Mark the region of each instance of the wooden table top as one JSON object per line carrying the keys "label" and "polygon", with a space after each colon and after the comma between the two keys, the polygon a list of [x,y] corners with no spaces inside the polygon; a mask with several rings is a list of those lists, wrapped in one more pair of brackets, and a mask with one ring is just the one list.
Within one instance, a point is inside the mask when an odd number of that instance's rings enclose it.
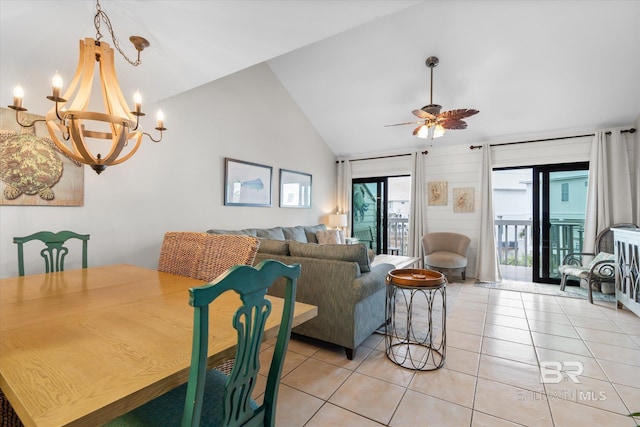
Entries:
{"label": "wooden table top", "polygon": [[[202,281],[130,265],[123,264],[4,279],[0,279],[0,387],[26,426],[99,425],[146,402],[187,381],[190,363],[193,322],[193,309],[189,304],[188,288],[203,285]],[[210,313],[209,366],[213,367],[234,356],[237,337],[230,320],[240,301],[235,293],[225,293],[211,304]],[[270,296],[272,312],[268,319],[265,335],[269,338],[276,336],[283,305],[283,299]],[[318,307],[300,303],[295,303],[293,327],[316,316]]]}

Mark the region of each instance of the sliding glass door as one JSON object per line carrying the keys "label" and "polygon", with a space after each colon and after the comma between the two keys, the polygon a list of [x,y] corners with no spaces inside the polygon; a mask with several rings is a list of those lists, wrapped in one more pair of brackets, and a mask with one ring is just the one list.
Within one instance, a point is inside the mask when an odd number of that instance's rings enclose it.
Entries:
{"label": "sliding glass door", "polygon": [[406,255],[408,242],[411,182],[411,176],[390,176],[384,177],[353,179],[352,184],[352,213],[353,236],[357,238],[379,254],[383,253],[397,255]]}
{"label": "sliding glass door", "polygon": [[586,205],[588,178],[588,162],[539,166],[534,167],[533,180],[534,195],[537,195],[537,203],[534,203],[533,224],[534,231],[533,235],[534,245],[537,249],[538,256],[534,256],[533,270],[535,282],[550,283],[559,283],[560,279],[558,268],[561,264],[564,256],[571,252],[580,252],[583,246],[584,226],[586,214]]}
{"label": "sliding glass door", "polygon": [[588,162],[579,163],[532,166],[517,168],[496,169],[493,173],[493,198],[498,255],[503,279],[521,281],[531,281],[543,283],[559,283],[560,276],[557,269],[566,254],[582,251],[585,218],[588,175]]}

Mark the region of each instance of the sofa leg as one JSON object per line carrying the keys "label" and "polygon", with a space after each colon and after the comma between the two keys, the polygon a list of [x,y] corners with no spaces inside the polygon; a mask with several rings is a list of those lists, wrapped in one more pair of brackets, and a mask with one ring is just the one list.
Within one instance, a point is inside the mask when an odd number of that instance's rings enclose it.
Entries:
{"label": "sofa leg", "polygon": [[466,269],[462,271],[462,280],[466,280]]}
{"label": "sofa leg", "polygon": [[353,359],[355,355],[355,349],[347,348],[345,346],[345,352],[348,359],[349,360],[353,360]]}

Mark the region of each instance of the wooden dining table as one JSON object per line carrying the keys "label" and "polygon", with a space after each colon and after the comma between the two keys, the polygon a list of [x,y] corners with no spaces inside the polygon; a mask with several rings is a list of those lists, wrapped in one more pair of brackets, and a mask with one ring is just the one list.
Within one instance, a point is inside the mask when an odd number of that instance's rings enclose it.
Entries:
{"label": "wooden dining table", "polygon": [[[193,309],[189,304],[188,288],[204,285],[202,281],[127,264],[120,264],[59,272],[0,279],[0,387],[26,426],[100,425],[142,404],[187,381],[190,363],[193,325]],[[240,304],[239,296],[228,291],[210,305],[209,367],[213,367],[235,356],[237,335],[231,324],[233,314]],[[272,304],[272,312],[267,321],[265,339],[276,337],[284,299],[268,296]],[[293,327],[316,316],[318,307],[301,303],[295,303]]]}

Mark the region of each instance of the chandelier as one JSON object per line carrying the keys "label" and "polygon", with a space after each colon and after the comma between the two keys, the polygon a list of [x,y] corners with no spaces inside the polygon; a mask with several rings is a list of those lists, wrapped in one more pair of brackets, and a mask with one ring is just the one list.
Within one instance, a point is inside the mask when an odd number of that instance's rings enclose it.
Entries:
{"label": "chandelier", "polygon": [[[21,127],[32,127],[36,122],[44,121],[55,144],[64,154],[81,163],[89,165],[98,175],[109,166],[119,164],[131,158],[139,147],[144,134],[155,142],[160,142],[165,129],[163,111],[158,111],[156,128],[160,133],[158,140],[140,129],[139,118],[145,115],[142,111],[142,98],[138,90],[134,95],[134,111],[130,110],[118,84],[114,64],[114,51],[107,43],[101,40],[100,23],[104,22],[110,34],[115,48],[133,66],[141,65],[140,52],[150,44],[145,38],[131,35],[130,40],[137,51],[137,61],[131,61],[119,46],[108,17],[96,0],[96,12],[94,22],[97,34],[95,39],[89,38],[80,41],[80,50],[79,61],[74,78],[66,92],[61,96],[63,84],[61,77],[57,72],[52,81],[52,95],[46,97],[55,104],[44,118],[28,122],[22,122],[19,116],[20,112],[28,110],[23,107],[24,90],[18,85],[14,90],[13,105],[7,106],[16,111],[16,120]],[[104,112],[88,111],[92,90],[96,63],[98,64],[102,97]],[[110,141],[111,145],[105,149],[105,141]],[[132,146],[124,150],[131,140]]]}

